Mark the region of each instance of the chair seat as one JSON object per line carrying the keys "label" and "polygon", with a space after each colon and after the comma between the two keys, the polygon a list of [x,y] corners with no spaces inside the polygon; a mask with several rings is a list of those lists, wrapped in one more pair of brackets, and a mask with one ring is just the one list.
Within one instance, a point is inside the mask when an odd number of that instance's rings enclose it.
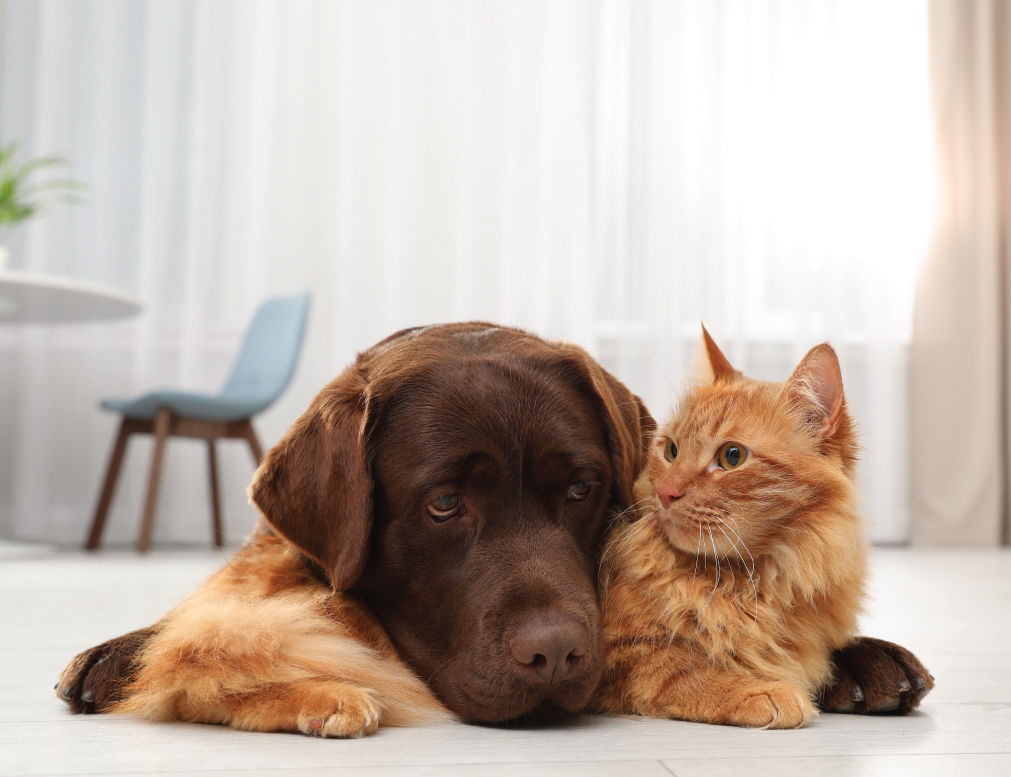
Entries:
{"label": "chair seat", "polygon": [[222,395],[210,395],[170,390],[162,390],[149,393],[137,398],[129,399],[102,399],[99,404],[102,409],[119,413],[128,418],[150,420],[154,419],[161,408],[166,408],[179,417],[220,422],[229,422],[249,418],[261,411],[267,403],[246,397],[239,398]]}
{"label": "chair seat", "polygon": [[206,440],[211,491],[213,537],[215,546],[222,546],[223,536],[215,443],[219,439],[243,439],[248,444],[256,465],[262,461],[263,452],[252,425],[252,418],[269,407],[290,383],[301,350],[310,298],[308,293],[269,299],[260,305],[247,330],[238,356],[225,385],[216,395],[173,390],[158,390],[131,399],[107,398],[99,402],[102,409],[120,414],[122,418],[85,545],[90,551],[98,548],[128,440],[133,434],[151,434],[155,439],[137,549],[146,553],[150,543],[165,443],[170,436],[197,437]]}

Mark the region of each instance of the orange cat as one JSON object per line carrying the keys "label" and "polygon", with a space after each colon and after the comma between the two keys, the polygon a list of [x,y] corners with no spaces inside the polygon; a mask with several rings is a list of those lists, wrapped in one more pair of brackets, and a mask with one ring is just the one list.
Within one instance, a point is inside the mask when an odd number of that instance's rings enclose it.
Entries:
{"label": "orange cat", "polygon": [[703,328],[711,379],[689,391],[668,424],[658,429],[646,468],[636,484],[637,511],[613,528],[601,566],[607,646],[605,677],[596,701],[601,711],[746,726],[789,728],[805,725],[816,713],[813,697],[831,678],[831,652],[852,641],[863,591],[866,548],[853,480],[857,444],[854,428],[846,409],[838,360],[830,345],[818,345],[807,354],[786,383],[750,381],[733,368]]}

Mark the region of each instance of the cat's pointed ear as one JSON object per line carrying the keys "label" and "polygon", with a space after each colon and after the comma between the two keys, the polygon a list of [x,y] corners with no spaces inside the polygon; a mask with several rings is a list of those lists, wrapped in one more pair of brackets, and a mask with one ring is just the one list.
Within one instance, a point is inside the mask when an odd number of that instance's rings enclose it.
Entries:
{"label": "cat's pointed ear", "polygon": [[844,396],[841,373],[837,356],[833,348],[826,343],[813,347],[801,361],[787,382],[787,388],[792,400],[799,405],[806,421],[820,438],[829,438],[835,434],[843,414]]}
{"label": "cat's pointed ear", "polygon": [[709,367],[709,373],[712,382],[723,380],[731,380],[736,378],[739,374],[719,348],[703,324],[702,329],[703,338]]}

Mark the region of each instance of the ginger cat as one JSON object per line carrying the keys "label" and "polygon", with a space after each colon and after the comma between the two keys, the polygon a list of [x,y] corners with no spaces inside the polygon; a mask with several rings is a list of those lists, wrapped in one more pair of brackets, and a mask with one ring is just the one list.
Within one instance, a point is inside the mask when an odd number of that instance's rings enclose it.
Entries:
{"label": "ginger cat", "polygon": [[863,591],[866,547],[853,479],[857,447],[855,431],[847,411],[837,357],[828,344],[812,348],[784,384],[751,381],[733,368],[703,327],[711,378],[688,392],[670,422],[658,429],[645,470],[636,483],[637,509],[613,527],[601,566],[607,663],[596,706],[600,711],[754,727],[789,728],[805,725],[816,713],[813,696],[832,678],[831,652],[852,641]]}

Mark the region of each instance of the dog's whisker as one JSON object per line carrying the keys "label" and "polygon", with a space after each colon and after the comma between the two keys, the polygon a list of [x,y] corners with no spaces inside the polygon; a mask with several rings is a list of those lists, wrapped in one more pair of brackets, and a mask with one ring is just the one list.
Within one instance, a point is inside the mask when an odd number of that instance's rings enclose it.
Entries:
{"label": "dog's whisker", "polygon": [[425,682],[430,685],[433,678],[435,678],[440,673],[444,671],[455,661],[465,655],[465,653],[458,653],[457,655],[453,656],[432,670]]}

